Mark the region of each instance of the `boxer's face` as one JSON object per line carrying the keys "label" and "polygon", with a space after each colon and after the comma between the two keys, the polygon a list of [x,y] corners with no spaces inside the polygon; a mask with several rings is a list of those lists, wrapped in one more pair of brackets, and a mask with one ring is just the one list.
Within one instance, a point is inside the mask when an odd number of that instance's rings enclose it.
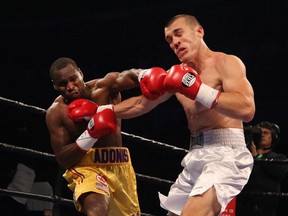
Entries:
{"label": "boxer's face", "polygon": [[52,82],[53,82],[54,88],[57,91],[66,99],[69,101],[71,101],[81,97],[81,91],[82,93],[85,86],[85,84],[83,80],[83,75],[80,69],[74,67],[70,64],[67,65],[67,66],[55,72],[54,75]]}
{"label": "boxer's face", "polygon": [[204,34],[204,31],[202,27],[198,25],[199,26],[194,26],[189,23],[185,22],[187,21],[183,17],[176,20],[169,26],[165,28],[165,37],[170,47],[174,52],[182,63],[186,63],[191,60],[197,51]]}

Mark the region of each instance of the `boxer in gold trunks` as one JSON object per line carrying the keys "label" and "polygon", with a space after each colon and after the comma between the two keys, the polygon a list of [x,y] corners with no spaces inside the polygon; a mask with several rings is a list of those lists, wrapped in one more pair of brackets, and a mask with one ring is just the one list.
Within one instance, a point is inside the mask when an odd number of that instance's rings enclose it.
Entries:
{"label": "boxer in gold trunks", "polygon": [[46,115],[46,122],[50,134],[51,146],[58,162],[63,168],[67,169],[63,176],[68,182],[68,186],[74,193],[74,199],[77,210],[89,216],[103,216],[107,215],[116,216],[140,215],[140,209],[138,199],[135,174],[128,149],[122,147],[121,130],[121,123],[120,119],[116,119],[113,111],[112,104],[118,104],[121,100],[120,91],[133,88],[139,85],[137,78],[139,71],[136,69],[127,70],[122,72],[110,72],[102,78],[84,82],[82,71],[78,67],[74,60],[64,57],[56,60],[51,66],[50,71],[50,75],[54,89],[60,94],[48,109]]}
{"label": "boxer in gold trunks", "polygon": [[78,211],[83,211],[83,207],[78,198],[84,193],[94,192],[98,194],[101,194],[110,199],[108,215],[139,215],[139,206],[136,192],[136,182],[135,173],[131,163],[130,153],[128,149],[123,147],[111,147],[107,148],[91,148],[77,165],[72,168],[67,170],[63,176],[68,182],[68,186],[74,193],[75,205]]}

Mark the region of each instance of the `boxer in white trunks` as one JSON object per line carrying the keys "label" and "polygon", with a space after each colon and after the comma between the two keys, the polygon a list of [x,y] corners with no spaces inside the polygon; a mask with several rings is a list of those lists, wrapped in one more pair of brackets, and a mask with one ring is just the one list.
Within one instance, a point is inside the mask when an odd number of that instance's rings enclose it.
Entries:
{"label": "boxer in white trunks", "polygon": [[179,59],[182,64],[172,66],[168,71],[162,70],[150,70],[142,71],[138,76],[143,96],[130,98],[114,106],[114,111],[118,117],[126,119],[138,116],[148,112],[172,96],[175,95],[185,111],[191,136],[189,152],[182,161],[183,171],[172,186],[168,196],[159,194],[161,207],[167,210],[169,216],[179,215],[184,216],[209,216],[222,214],[230,200],[240,193],[249,178],[253,164],[253,159],[250,152],[246,147],[243,130],[243,122],[249,122],[253,119],[255,112],[254,91],[246,76],[246,69],[244,64],[237,56],[211,50],[204,41],[204,29],[194,16],[182,14],[172,18],[165,27],[165,39]]}

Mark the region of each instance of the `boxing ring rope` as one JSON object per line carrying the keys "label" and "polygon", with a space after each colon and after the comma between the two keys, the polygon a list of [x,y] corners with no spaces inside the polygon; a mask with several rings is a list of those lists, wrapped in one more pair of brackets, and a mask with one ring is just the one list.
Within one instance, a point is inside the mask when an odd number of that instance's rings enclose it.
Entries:
{"label": "boxing ring rope", "polygon": [[[129,140],[137,141],[143,143],[143,142],[149,144],[156,144],[164,148],[166,148],[177,152],[181,152],[188,153],[188,150],[181,148],[176,147],[168,144],[157,141],[152,140],[139,136],[132,134],[127,133],[122,131],[121,133],[123,137]],[[13,100],[1,97],[0,98],[0,103],[6,105],[13,107],[19,108],[20,109],[24,109],[31,112],[38,114],[46,114],[46,110],[45,109],[30,105],[17,101],[13,101]]]}
{"label": "boxing ring rope", "polygon": [[[56,159],[54,154],[47,153],[35,150],[22,147],[15,146],[5,143],[0,142],[0,150],[6,151],[7,152],[11,152],[21,154],[27,156],[31,156],[35,158],[39,158],[44,159],[51,161],[56,162]],[[136,173],[137,178],[146,180],[151,181],[157,181],[158,183],[162,183],[171,184],[174,183],[171,181],[155,177],[145,175]]]}
{"label": "boxing ring rope", "polygon": [[[56,160],[55,155],[35,150],[0,142],[0,151],[10,152],[19,154],[31,157],[44,159],[48,161],[57,163]],[[0,196],[15,196],[24,197],[32,199],[36,199],[45,201],[49,201],[58,204],[56,203],[72,206],[74,205],[72,200],[67,199],[56,196],[49,196],[31,193],[16,191],[5,189],[0,188]],[[135,142],[156,145],[162,148],[185,154],[189,151],[188,150],[157,141],[156,141],[139,136],[131,134],[125,132],[121,132],[122,136],[126,139]],[[0,96],[0,104],[3,104],[7,106],[14,107],[19,109],[23,109],[33,113],[42,115],[46,113],[46,110],[41,108],[5,98]],[[136,178],[151,182],[163,183],[169,185],[170,185],[174,182],[168,180],[146,175],[136,173]],[[245,190],[245,194],[265,196],[282,197],[288,197],[288,193],[261,192],[246,192]],[[288,159],[284,160],[270,159],[261,159],[254,162],[259,163],[266,162],[273,163],[288,163]],[[145,215],[154,216],[146,213],[141,213],[141,215]]]}
{"label": "boxing ring rope", "polygon": [[[0,188],[0,196],[4,195],[5,196],[14,196],[27,198],[39,200],[44,201],[52,202],[55,204],[63,204],[72,207],[74,206],[73,200],[71,200],[63,198],[56,196],[49,196],[32,193],[15,191],[13,190],[4,189]],[[156,216],[154,215],[149,214],[145,213],[141,213],[142,216]]]}
{"label": "boxing ring rope", "polygon": [[41,114],[45,114],[46,112],[46,110],[38,107],[22,103],[23,102],[16,101],[2,97],[0,97],[0,103],[6,105],[14,107],[19,108],[30,111],[31,112]]}
{"label": "boxing ring rope", "polygon": [[[61,204],[73,207],[74,205],[73,200],[71,200],[57,196],[49,196],[32,193],[17,191],[5,189],[0,188],[0,196],[14,196],[23,197],[27,198],[40,200],[44,201],[48,201],[52,202],[56,204]],[[35,150],[29,149],[27,148],[14,146],[9,144],[3,143],[0,142],[0,151],[4,151],[9,152],[16,153],[27,156],[31,156],[37,158],[45,159],[53,162],[57,162],[56,161],[55,155]],[[145,175],[136,173],[136,177],[139,179],[143,179],[147,181],[154,182],[163,183],[171,185],[173,182],[168,180],[162,179],[155,177]],[[141,215],[146,216],[153,216],[153,215],[145,213],[141,213]]]}
{"label": "boxing ring rope", "polygon": [[[73,200],[65,199],[67,198],[62,198],[59,196],[51,196],[43,195],[32,193],[17,191],[6,189],[0,188],[0,196],[13,196],[22,197],[39,200],[52,202],[55,204],[59,204],[73,207],[74,205]],[[5,143],[0,142],[0,151],[3,151],[15,153],[36,158],[44,159],[56,163],[56,160],[55,155],[35,150],[22,147],[15,146]],[[163,183],[171,185],[173,182],[171,181],[155,177],[136,173],[137,180],[138,179],[142,179],[146,181],[151,182]],[[141,214],[141,215],[146,216],[153,216],[152,214],[142,213]]]}
{"label": "boxing ring rope", "polygon": [[52,202],[55,204],[60,203],[58,204],[62,204],[73,207],[74,205],[73,200],[65,199],[67,198],[62,198],[58,196],[50,196],[38,194],[25,192],[12,190],[8,189],[4,189],[0,188],[0,196],[14,196],[26,198],[39,200],[44,201]]}
{"label": "boxing ring rope", "polygon": [[[56,159],[54,154],[38,151],[39,150],[30,149],[9,144],[0,142],[0,151],[10,152],[26,156],[40,159],[44,159],[48,161],[57,163]],[[0,188],[0,196],[16,196],[39,200],[48,201],[58,204],[62,204],[70,206],[74,206],[73,200],[62,198],[58,196],[53,196],[39,195],[39,194],[16,191],[5,189]],[[42,115],[46,114],[46,110],[42,108],[22,103],[23,102],[16,101],[2,97],[0,97],[0,103],[7,106],[12,107],[19,109],[28,111],[33,113]],[[156,144],[159,146],[178,152],[184,152],[184,153],[188,152],[187,150],[156,141],[147,139],[140,136],[135,136],[137,135],[121,132],[123,137],[129,140],[133,140],[133,142],[137,142],[150,144],[154,145]],[[137,173],[135,173],[138,180],[142,179],[148,182],[156,182],[159,184],[165,184],[170,185],[174,182],[171,181],[155,177]],[[152,214],[142,213],[140,215],[147,216],[153,216]]]}

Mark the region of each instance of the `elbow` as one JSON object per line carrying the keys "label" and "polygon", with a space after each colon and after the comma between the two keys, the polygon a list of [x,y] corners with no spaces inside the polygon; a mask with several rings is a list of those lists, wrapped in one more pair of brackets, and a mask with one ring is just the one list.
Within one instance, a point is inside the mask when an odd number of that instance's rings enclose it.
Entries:
{"label": "elbow", "polygon": [[75,164],[71,164],[64,161],[58,161],[59,165],[65,169],[69,169],[73,167],[74,165]]}
{"label": "elbow", "polygon": [[73,167],[73,164],[70,163],[69,160],[68,161],[65,157],[61,157],[58,155],[59,156],[55,155],[56,156],[56,160],[59,165],[63,168],[65,169],[69,169],[69,168]]}
{"label": "elbow", "polygon": [[242,111],[241,114],[241,118],[243,122],[248,123],[253,120],[255,113],[256,107],[255,109],[255,104],[254,97],[252,96],[246,96],[244,100],[243,99],[240,105],[239,103],[239,108],[240,106]]}
{"label": "elbow", "polygon": [[254,103],[250,105],[245,109],[243,110],[245,110],[242,117],[243,122],[248,123],[253,120],[255,113],[255,107]]}
{"label": "elbow", "polygon": [[252,114],[246,114],[243,118],[243,122],[248,123],[253,120],[254,116],[254,114],[250,113]]}
{"label": "elbow", "polygon": [[68,166],[70,165],[66,162],[64,161],[66,160],[62,160],[57,158],[57,161],[60,166],[65,169],[68,169],[72,166]]}

